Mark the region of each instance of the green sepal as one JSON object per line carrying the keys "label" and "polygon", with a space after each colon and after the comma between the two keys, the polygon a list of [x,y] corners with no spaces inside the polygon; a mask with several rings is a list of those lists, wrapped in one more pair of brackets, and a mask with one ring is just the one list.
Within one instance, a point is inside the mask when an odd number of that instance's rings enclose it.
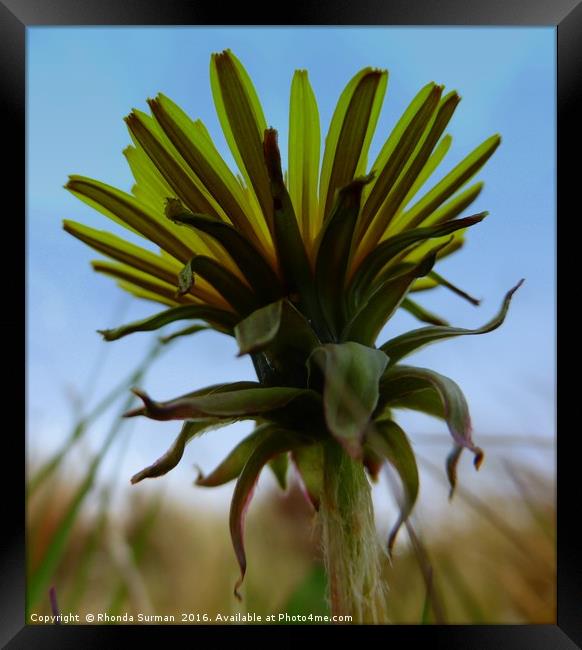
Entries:
{"label": "green sepal", "polygon": [[[472,429],[468,406],[465,398],[460,388],[453,380],[428,369],[397,365],[388,367],[384,373],[380,382],[381,406],[395,407],[395,402],[406,400],[415,394],[421,392],[428,405],[419,409],[426,413],[426,408],[433,409],[433,414],[441,413],[445,420],[456,445],[471,450],[474,455],[474,465],[477,470],[482,462],[484,455],[482,450],[474,444],[471,433]],[[435,396],[442,406],[442,411],[436,411]],[[417,408],[410,401],[410,408]],[[434,393],[427,400],[427,394]]]}
{"label": "green sepal", "polygon": [[291,452],[291,458],[299,475],[301,486],[307,500],[317,512],[319,510],[322,491],[324,484],[324,457],[322,444],[314,444],[298,447]]}
{"label": "green sepal", "polygon": [[234,313],[205,305],[184,305],[166,310],[155,315],[117,328],[98,331],[106,341],[113,341],[136,332],[143,332],[156,330],[170,323],[181,320],[198,319],[204,320],[230,334],[238,319]]}
{"label": "green sepal", "polygon": [[379,398],[379,381],[388,363],[388,359],[383,352],[352,342],[339,344],[326,344],[315,349],[308,360],[309,378],[310,385],[316,386],[323,384],[323,403],[325,420],[328,430],[353,458],[361,459],[363,436]]}
{"label": "green sepal", "polygon": [[132,410],[125,414],[126,417],[133,417],[142,415],[159,421],[172,420],[181,420],[203,418],[210,416],[228,419],[253,419],[257,416],[267,417],[270,412],[281,414],[282,409],[295,400],[302,397],[319,397],[312,391],[307,389],[280,387],[258,387],[239,390],[226,390],[204,395],[185,396],[166,402],[155,402],[144,392],[136,389],[132,391],[143,400],[143,406]]}
{"label": "green sepal", "polygon": [[223,485],[238,477],[252,453],[260,441],[264,439],[270,429],[268,425],[263,425],[258,427],[249,435],[242,440],[214,470],[207,475],[203,475],[200,471],[195,483],[196,486],[213,487]]}
{"label": "green sepal", "polygon": [[268,370],[274,383],[280,385],[285,382],[302,386],[306,384],[306,368],[305,363],[312,350],[321,343],[304,316],[287,300],[280,300],[256,311],[235,326],[235,334],[239,347],[239,355],[250,354],[254,356],[260,353],[268,360]]}
{"label": "green sepal", "polygon": [[273,201],[273,234],[277,255],[288,293],[297,294],[298,298],[302,305],[302,310],[315,325],[321,322],[321,312],[314,288],[313,274],[290,196],[284,182],[281,164],[280,153],[277,142],[277,131],[273,129],[266,129],[264,143],[264,154],[270,180],[270,184]]}
{"label": "green sepal", "polygon": [[370,288],[364,303],[347,324],[342,334],[342,339],[355,341],[367,345],[373,345],[382,328],[399,307],[409,291],[411,286],[417,278],[425,276],[433,267],[438,252],[444,245],[439,245],[430,252],[417,263],[410,265],[409,269],[404,272],[394,276],[390,275],[377,283]]}
{"label": "green sepal", "polygon": [[244,518],[252,497],[256,483],[263,468],[271,459],[280,454],[291,450],[299,444],[294,433],[273,426],[266,435],[255,448],[242,470],[237,482],[232,499],[229,518],[231,538],[240,569],[240,577],[234,586],[234,595],[241,600],[238,590],[244,579],[247,565],[243,538]]}
{"label": "green sepal", "polygon": [[386,419],[376,420],[366,435],[366,444],[377,454],[387,459],[397,472],[403,485],[404,497],[401,504],[399,518],[389,534],[388,551],[391,553],[399,529],[409,516],[413,509],[418,496],[419,488],[419,475],[415,456],[409,441],[404,431],[395,422]]}
{"label": "green sepal", "polygon": [[384,351],[390,358],[390,364],[396,363],[406,356],[429,344],[445,339],[468,335],[478,335],[490,332],[501,326],[507,314],[511,300],[513,295],[522,284],[524,280],[522,280],[506,294],[500,310],[495,317],[482,327],[473,330],[461,328],[439,326],[422,328],[410,331],[392,339],[382,345],[380,349]]}
{"label": "green sepal", "polygon": [[352,278],[349,289],[349,300],[352,308],[356,307],[361,303],[363,294],[385,266],[414,245],[432,239],[447,236],[457,231],[479,223],[488,215],[487,211],[468,217],[430,227],[406,231],[393,236],[380,243],[363,261]]}
{"label": "green sepal", "polygon": [[370,175],[356,179],[339,191],[333,208],[321,232],[317,254],[315,272],[315,279],[320,304],[329,329],[335,339],[339,335],[345,321],[345,291],[344,287],[355,227],[360,208],[361,197],[364,186],[372,180],[374,175]]}
{"label": "green sepal", "polygon": [[210,429],[227,425],[229,422],[214,420],[216,419],[206,419],[201,421],[185,422],[180,433],[166,453],[152,464],[134,475],[131,479],[131,483],[135,484],[146,478],[152,478],[164,475],[177,466],[183,455],[186,445],[194,436]]}

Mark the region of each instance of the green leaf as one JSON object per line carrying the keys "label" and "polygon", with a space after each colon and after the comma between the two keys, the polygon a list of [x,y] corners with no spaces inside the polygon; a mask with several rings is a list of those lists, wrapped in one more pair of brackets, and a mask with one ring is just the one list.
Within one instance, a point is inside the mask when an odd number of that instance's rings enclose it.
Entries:
{"label": "green leaf", "polygon": [[319,173],[320,143],[321,138],[319,117],[317,104],[306,70],[296,70],[293,77],[291,88],[289,119],[288,164],[289,169],[288,188],[305,243],[313,241],[317,230],[321,223],[319,218],[317,188]]}
{"label": "green leaf", "polygon": [[180,261],[185,262],[192,256],[192,249],[176,234],[175,229],[170,223],[158,217],[142,203],[131,196],[103,183],[81,176],[71,175],[65,188],[78,198],[115,221],[131,229],[167,251]]}
{"label": "green leaf", "polygon": [[170,220],[208,234],[221,244],[234,261],[250,285],[264,301],[271,302],[279,298],[282,292],[277,276],[267,261],[258,250],[239,232],[229,224],[212,219],[206,215],[188,213],[181,205],[179,201],[173,200],[166,205],[166,214]]}
{"label": "green leaf", "polygon": [[215,427],[220,426],[225,426],[229,422],[223,422],[213,419],[207,419],[202,421],[192,422],[185,422],[180,433],[171,446],[163,455],[152,464],[134,475],[131,479],[131,483],[135,484],[146,478],[152,478],[164,475],[177,466],[183,456],[186,444],[196,435]]}
{"label": "green leaf", "polygon": [[388,460],[398,473],[404,489],[404,496],[398,520],[390,532],[388,544],[388,549],[391,554],[398,530],[409,516],[413,509],[418,496],[419,486],[419,475],[415,456],[409,441],[404,431],[393,421],[384,419],[375,422],[373,428],[367,433],[366,442],[376,453]]}
{"label": "green leaf", "polygon": [[339,344],[326,344],[315,349],[308,360],[310,385],[316,384],[321,376],[323,380],[323,401],[325,420],[329,431],[353,458],[359,459],[362,455],[362,443],[364,432],[377,405],[379,394],[379,380],[388,363],[388,359],[383,352],[352,342]]}
{"label": "green leaf", "polygon": [[190,291],[196,274],[201,275],[243,318],[260,306],[258,299],[248,286],[218,262],[206,256],[197,255],[191,259],[181,272],[179,276],[179,294],[181,295]]}
{"label": "green leaf", "polygon": [[113,341],[135,332],[140,332],[157,330],[167,324],[181,320],[196,319],[206,320],[212,324],[218,324],[231,330],[237,320],[234,314],[204,305],[185,305],[166,310],[155,315],[117,328],[104,330],[98,330],[106,341]]}
{"label": "green leaf", "polygon": [[351,305],[357,306],[361,300],[362,296],[383,268],[412,246],[430,239],[442,237],[479,223],[488,215],[487,211],[446,223],[430,227],[411,230],[397,234],[380,243],[363,261],[353,276],[349,289]]}
{"label": "green leaf", "polygon": [[249,436],[245,437],[211,473],[205,476],[201,472],[195,481],[195,485],[207,487],[215,487],[225,484],[239,476],[254,450],[260,441],[265,439],[271,430],[270,425],[263,425],[255,429]]}
{"label": "green leaf", "polygon": [[308,501],[318,512],[324,484],[324,458],[322,444],[312,444],[298,447],[291,452],[291,458],[296,468],[300,478],[301,486]]}
{"label": "green leaf", "polygon": [[350,183],[355,176],[365,173],[368,150],[377,122],[387,83],[387,72],[366,67],[354,76],[341,94],[332,118],[326,139],[319,186],[319,202],[324,221],[332,207],[336,191]]}
{"label": "green leaf", "polygon": [[497,134],[485,141],[458,164],[417,203],[411,209],[404,213],[397,223],[401,228],[409,228],[418,226],[479,171],[494,153],[501,141],[501,137]]}
{"label": "green leaf", "polygon": [[406,296],[413,282],[419,277],[426,275],[431,269],[434,264],[438,250],[443,246],[437,247],[419,262],[403,273],[382,279],[377,285],[373,285],[363,305],[347,324],[342,335],[342,339],[355,341],[367,345],[373,345],[382,328],[398,308]]}
{"label": "green leaf", "polygon": [[390,135],[373,167],[378,173],[377,179],[372,186],[362,209],[358,224],[358,242],[383,203],[399,175],[412,155],[438,105],[442,88],[432,83],[424,87],[418,94],[403,115]]}
{"label": "green leaf", "polygon": [[313,274],[299,227],[290,196],[285,185],[282,172],[280,154],[277,142],[277,132],[273,129],[267,129],[265,133],[264,146],[265,159],[268,170],[273,201],[273,232],[278,261],[286,284],[286,293],[297,293],[302,305],[302,310],[310,320],[317,322],[321,320],[318,300],[314,289]]}
{"label": "green leaf", "polygon": [[237,598],[242,600],[238,590],[244,579],[247,565],[243,534],[244,518],[252,497],[256,483],[265,464],[278,454],[292,450],[298,443],[293,433],[274,426],[261,442],[257,445],[242,471],[236,485],[231,503],[230,516],[230,531],[234,549],[240,568],[241,575],[235,586],[234,591]]}
{"label": "green leaf", "polygon": [[428,369],[397,365],[388,367],[381,380],[380,389],[383,403],[393,407],[393,402],[418,391],[425,391],[429,390],[435,393],[442,405],[444,415],[450,432],[456,445],[469,449],[475,454],[474,465],[478,469],[483,459],[483,451],[474,445],[471,434],[471,423],[468,406],[461,390],[455,382],[446,377]]}
{"label": "green leaf", "polygon": [[442,326],[448,326],[449,324],[446,320],[426,309],[417,303],[408,298],[405,298],[400,306],[406,311],[419,320],[433,325]]}
{"label": "green leaf", "polygon": [[248,199],[236,178],[218,152],[201,121],[192,121],[184,111],[167,97],[160,93],[155,100],[147,101],[156,119],[183,158],[223,210],[228,219],[257,247],[261,247],[261,225],[256,218]]}
{"label": "green leaf", "polygon": [[135,110],[126,117],[125,121],[132,135],[149,157],[173,191],[188,207],[191,211],[206,213],[216,217],[221,216],[216,209],[215,204],[199,180],[192,172],[188,173],[185,167],[176,154],[172,151],[173,147],[169,142],[165,142],[154,129],[155,122],[150,117],[139,111]]}
{"label": "green leaf", "polygon": [[394,364],[406,356],[429,344],[442,340],[459,336],[484,334],[497,329],[504,321],[513,295],[522,284],[524,280],[522,280],[506,294],[499,312],[493,319],[483,326],[474,330],[469,329],[440,326],[422,328],[405,333],[386,342],[380,349],[384,351],[390,359],[390,364]]}
{"label": "green leaf", "polygon": [[251,80],[243,66],[230,50],[226,50],[221,53],[212,55],[210,70],[211,86],[217,112],[225,137],[238,166],[253,192],[270,231],[272,231],[272,201],[269,186],[269,181],[263,157],[263,134],[267,126],[259,100]]}
{"label": "green leaf", "polygon": [[157,402],[153,400],[145,393],[137,389],[133,392],[143,400],[144,406],[127,413],[125,417],[131,417],[143,415],[155,420],[192,419],[204,418],[210,416],[229,418],[251,419],[258,415],[268,417],[269,412],[276,411],[286,406],[298,398],[317,398],[317,394],[308,389],[281,387],[261,387],[257,388],[245,388],[241,390],[232,390],[205,395],[187,395],[165,402]]}
{"label": "green leaf", "polygon": [[320,304],[332,335],[336,337],[340,333],[344,320],[344,308],[345,296],[344,287],[354,230],[360,208],[361,195],[365,185],[370,182],[372,175],[354,180],[339,191],[335,205],[324,226],[317,254],[315,274],[316,285]]}

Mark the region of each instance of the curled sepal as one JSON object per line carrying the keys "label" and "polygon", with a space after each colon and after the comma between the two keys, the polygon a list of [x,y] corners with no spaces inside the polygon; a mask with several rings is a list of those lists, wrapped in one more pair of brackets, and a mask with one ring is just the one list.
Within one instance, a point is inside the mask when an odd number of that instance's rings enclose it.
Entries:
{"label": "curled sepal", "polygon": [[[392,408],[419,393],[424,396],[428,408],[446,420],[450,432],[456,445],[470,449],[474,455],[474,465],[477,470],[483,460],[484,452],[473,443],[471,432],[472,428],[467,402],[460,388],[453,380],[428,369],[396,365],[387,369],[382,378],[380,385],[380,390],[383,402]],[[435,395],[442,406],[442,414],[435,410]],[[418,408],[411,399],[409,408],[428,412],[423,408]]]}
{"label": "curled sepal", "polygon": [[400,506],[400,513],[397,521],[390,533],[388,543],[388,550],[391,554],[400,527],[406,521],[413,509],[418,495],[419,487],[419,477],[417,465],[413,450],[404,431],[394,421],[382,419],[375,422],[366,436],[366,445],[370,447],[373,452],[386,459],[396,469],[403,486],[404,497]]}
{"label": "curled sepal", "polygon": [[244,579],[247,564],[243,538],[244,518],[252,497],[256,483],[263,468],[270,460],[279,454],[289,451],[299,444],[296,437],[292,432],[273,426],[255,448],[241,472],[236,485],[231,503],[230,514],[230,530],[233,545],[240,569],[240,577],[235,584],[234,593],[238,599],[242,600],[238,590]]}
{"label": "curled sepal", "polygon": [[449,495],[449,501],[453,497],[457,482],[457,468],[463,448],[462,446],[454,445],[452,450],[447,457],[446,462],[446,471],[450,486]]}
{"label": "curled sepal", "polygon": [[380,349],[384,351],[390,358],[390,364],[394,364],[404,357],[429,344],[442,340],[459,336],[484,334],[493,331],[502,325],[507,314],[512,296],[523,283],[523,279],[506,294],[500,310],[496,316],[482,327],[473,330],[469,329],[442,326],[426,327],[410,331],[392,339],[382,345]]}
{"label": "curled sepal", "polygon": [[329,431],[353,458],[358,459],[362,458],[362,437],[379,399],[379,381],[388,363],[388,359],[383,352],[352,342],[339,344],[326,344],[315,349],[308,360],[309,377],[310,385],[316,385],[322,381],[323,389],[324,417]]}
{"label": "curled sepal", "polygon": [[152,464],[134,475],[131,479],[131,483],[135,484],[146,478],[152,478],[161,476],[167,473],[175,467],[180,461],[182,457],[187,443],[196,435],[211,428],[219,426],[225,426],[228,422],[220,422],[214,419],[206,419],[206,420],[191,422],[185,422],[180,433],[166,453],[164,454]]}
{"label": "curled sepal", "polygon": [[132,391],[143,400],[143,407],[131,410],[124,417],[131,417],[142,415],[157,420],[181,420],[202,418],[210,416],[220,418],[233,419],[252,419],[256,416],[267,414],[272,411],[279,411],[297,398],[312,395],[313,391],[305,389],[278,387],[261,387],[212,393],[205,395],[189,395],[165,402],[155,402],[144,392],[136,389]]}
{"label": "curled sepal", "polygon": [[321,444],[312,444],[298,447],[291,452],[291,459],[296,468],[299,478],[302,490],[307,500],[317,512],[319,510],[322,491],[324,484],[324,461],[323,448]]}
{"label": "curled sepal", "polygon": [[235,313],[204,305],[185,305],[168,309],[155,315],[117,328],[98,331],[106,341],[113,341],[136,332],[143,332],[156,330],[170,323],[182,320],[198,319],[205,320],[214,325],[218,325],[221,330],[230,333],[237,321]]}
{"label": "curled sepal", "polygon": [[260,441],[264,439],[269,430],[269,425],[263,425],[258,427],[248,436],[243,439],[213,471],[205,476],[200,472],[195,482],[196,486],[213,487],[225,484],[239,476],[245,464]]}

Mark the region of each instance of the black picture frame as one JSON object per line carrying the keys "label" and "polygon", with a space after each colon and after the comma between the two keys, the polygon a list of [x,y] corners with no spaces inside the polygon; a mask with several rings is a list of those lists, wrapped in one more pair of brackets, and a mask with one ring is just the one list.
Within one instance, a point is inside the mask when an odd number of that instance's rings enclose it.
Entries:
{"label": "black picture frame", "polygon": [[[578,0],[438,0],[389,0],[361,0],[357,3],[308,3],[301,0],[278,8],[278,12],[250,9],[248,5],[225,9],[214,3],[202,5],[194,0],[99,0],[0,0],[0,77],[5,123],[16,137],[3,153],[9,161],[4,178],[17,204],[13,219],[21,215],[24,194],[25,122],[25,43],[27,27],[42,25],[304,25],[427,25],[554,26],[557,30],[557,93],[558,213],[577,205],[574,194],[579,184],[579,162],[571,166],[580,136],[580,89],[582,85],[582,3]],[[399,641],[410,643],[430,643],[431,648],[563,649],[582,647],[582,546],[575,532],[576,514],[573,509],[576,496],[574,435],[558,435],[558,534],[557,625],[423,626],[391,626],[365,629],[366,635],[378,633],[381,642],[396,648]],[[0,641],[6,648],[88,648],[121,647],[138,632],[146,632],[150,643],[167,642],[169,627],[91,626],[26,626],[24,617],[25,589],[24,493],[16,487],[23,486],[24,435],[17,430],[5,432],[2,448],[4,458],[10,458],[16,477],[3,472],[3,478],[9,481],[3,495],[15,507],[3,509],[5,526],[1,544]],[[213,628],[213,635],[232,635],[236,643],[245,640],[252,627]],[[22,336],[13,318],[2,319],[2,331],[20,341]],[[295,643],[302,630],[297,626],[277,635],[288,644]],[[24,293],[15,282],[13,306],[22,302]],[[192,627],[175,627],[170,631],[192,635]],[[359,634],[358,628],[341,628],[342,634]],[[308,632],[330,634],[330,627]],[[273,626],[270,633],[282,632]]]}

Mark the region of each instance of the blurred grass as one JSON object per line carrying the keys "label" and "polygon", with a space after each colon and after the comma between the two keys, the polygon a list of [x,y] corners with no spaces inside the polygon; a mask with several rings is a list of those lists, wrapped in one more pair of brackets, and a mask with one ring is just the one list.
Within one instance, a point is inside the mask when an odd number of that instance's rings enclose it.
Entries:
{"label": "blurred grass", "polygon": [[[228,615],[248,611],[266,616],[274,613],[303,614],[328,612],[324,599],[325,581],[319,561],[318,540],[312,514],[296,486],[283,496],[274,491],[261,495],[251,509],[246,527],[249,568],[244,590],[244,604],[238,605],[231,592],[238,573],[224,513],[188,510],[185,506],[167,499],[144,499],[138,491],[133,493],[127,515],[101,509],[91,517],[78,517],[66,552],[53,576],[62,612],[86,612],[175,614],[185,612]],[[537,502],[535,518],[530,515],[513,530],[521,541],[519,547],[476,509],[459,503],[454,506],[463,508],[463,526],[447,527],[442,534],[419,542],[420,533],[412,533],[423,549],[420,563],[416,545],[399,542],[393,564],[386,567],[386,579],[390,587],[390,621],[396,623],[551,623],[555,621],[555,541],[546,531],[553,528],[553,504]],[[50,521],[59,521],[68,504],[66,485],[54,486],[51,511],[31,511],[31,520],[44,516],[44,525],[37,526],[38,536],[28,540],[34,549],[45,534],[51,536]],[[511,499],[489,504],[501,516],[515,506],[525,507],[519,495],[513,495]],[[48,595],[34,611],[50,613]],[[548,485],[541,482],[536,487],[547,491]]]}
{"label": "blurred grass", "polygon": [[[240,605],[231,593],[238,574],[225,513],[189,508],[164,494],[164,478],[157,479],[153,498],[127,486],[127,481],[113,473],[111,479],[96,481],[97,472],[127,422],[115,415],[108,433],[80,476],[71,470],[70,456],[91,435],[97,415],[127,400],[127,389],[141,380],[162,349],[157,343],[142,364],[86,416],[81,414],[59,451],[28,469],[27,514],[28,613],[51,614],[49,587],[54,586],[61,612],[87,613],[175,615],[178,624],[183,613],[203,616],[232,615],[238,613],[306,615],[328,613],[315,517],[294,482],[286,493],[260,490],[248,514],[246,542],[249,567],[243,591],[245,601]],[[510,486],[503,495],[475,494],[461,486],[455,498],[454,516],[441,524],[411,519],[398,542],[392,564],[386,561],[385,576],[390,589],[388,622],[408,624],[455,623],[556,623],[556,580],[554,487],[551,479],[525,466],[506,460],[498,466]],[[444,480],[443,469],[420,455],[422,475]],[[127,437],[115,465],[119,465],[129,443]]]}

